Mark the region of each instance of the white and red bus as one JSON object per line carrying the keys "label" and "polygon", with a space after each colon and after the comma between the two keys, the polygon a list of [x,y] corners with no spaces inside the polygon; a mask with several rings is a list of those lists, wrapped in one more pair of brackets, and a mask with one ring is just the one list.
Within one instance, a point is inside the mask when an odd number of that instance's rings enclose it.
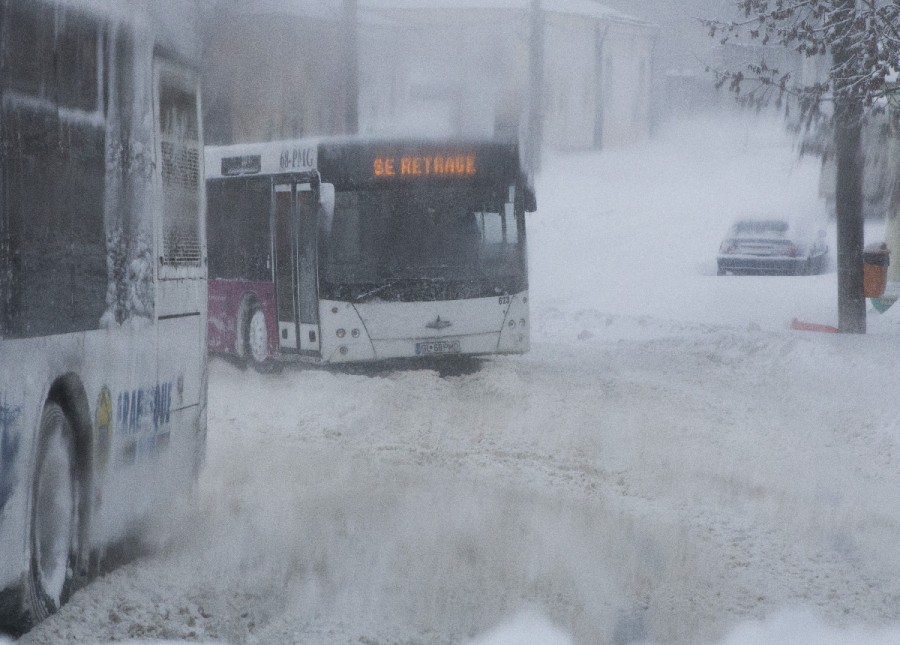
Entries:
{"label": "white and red bus", "polygon": [[111,547],[132,542],[155,512],[192,488],[204,455],[206,431],[206,336],[207,296],[201,124],[197,74],[192,63],[200,58],[190,20],[196,10],[192,3],[124,3],[117,0],[0,0],[0,629],[22,632],[59,608],[76,587],[98,571]]}
{"label": "white and red bus", "polygon": [[262,368],[279,360],[303,360],[325,364],[419,357],[453,357],[525,352],[530,347],[525,212],[534,210],[534,194],[521,169],[517,146],[503,143],[334,139],[286,141],[206,148],[210,272],[208,348],[214,352],[236,355]]}

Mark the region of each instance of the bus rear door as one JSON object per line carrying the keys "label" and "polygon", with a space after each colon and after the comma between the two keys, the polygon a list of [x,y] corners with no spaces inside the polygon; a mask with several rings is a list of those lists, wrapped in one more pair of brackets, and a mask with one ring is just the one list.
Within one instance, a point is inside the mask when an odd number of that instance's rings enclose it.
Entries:
{"label": "bus rear door", "polygon": [[205,191],[203,182],[198,83],[195,74],[157,58],[154,64],[157,119],[161,201],[161,216],[157,224],[159,257],[156,307],[158,324],[158,386],[154,398],[157,408],[154,425],[169,421],[169,413],[199,405],[201,401],[201,377],[206,364],[206,310],[207,306],[204,210]]}

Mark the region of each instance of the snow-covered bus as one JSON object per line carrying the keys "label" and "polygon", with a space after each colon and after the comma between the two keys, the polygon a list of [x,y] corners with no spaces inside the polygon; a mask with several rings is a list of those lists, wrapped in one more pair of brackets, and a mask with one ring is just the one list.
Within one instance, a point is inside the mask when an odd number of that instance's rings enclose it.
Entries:
{"label": "snow-covered bus", "polygon": [[527,352],[530,340],[525,212],[535,210],[534,192],[521,169],[517,145],[493,142],[367,140],[349,139],[299,140],[206,148],[210,272],[208,345],[212,352],[231,354],[262,368],[279,360],[303,360],[321,363],[355,362],[422,357],[452,357]]}
{"label": "snow-covered bus", "polygon": [[191,488],[204,456],[206,432],[206,334],[207,298],[202,147],[198,82],[193,63],[199,57],[191,20],[196,10],[192,2],[126,3],[115,0],[0,0],[0,630],[23,632],[60,607],[76,587],[98,572],[108,554],[137,537],[153,514]]}

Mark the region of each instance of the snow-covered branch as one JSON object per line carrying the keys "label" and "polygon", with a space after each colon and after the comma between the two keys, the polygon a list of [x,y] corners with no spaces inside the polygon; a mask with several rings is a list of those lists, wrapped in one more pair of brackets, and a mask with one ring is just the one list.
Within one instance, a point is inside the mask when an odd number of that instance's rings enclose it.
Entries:
{"label": "snow-covered branch", "polygon": [[748,63],[741,69],[715,70],[716,86],[730,88],[743,103],[759,104],[793,97],[800,106],[801,114],[807,117],[820,114],[820,104],[826,100],[839,102],[845,99],[867,110],[883,110],[883,98],[892,90],[892,83],[900,64],[900,2],[878,0],[735,0],[736,20],[703,20],[710,34],[724,44],[756,44],[766,46],[779,46],[806,57],[830,57],[832,62],[828,74],[813,80],[798,78],[795,71],[773,69],[762,63]]}

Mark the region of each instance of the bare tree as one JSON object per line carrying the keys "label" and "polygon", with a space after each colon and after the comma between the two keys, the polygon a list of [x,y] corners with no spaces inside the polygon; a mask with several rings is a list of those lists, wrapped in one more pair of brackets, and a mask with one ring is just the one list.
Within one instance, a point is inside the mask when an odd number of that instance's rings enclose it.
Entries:
{"label": "bare tree", "polygon": [[900,57],[900,0],[734,0],[739,17],[732,21],[704,20],[710,34],[725,43],[736,41],[754,41],[763,45],[776,45],[793,50],[806,57],[831,57],[827,77],[804,82],[793,71],[775,69],[762,61],[748,65],[746,69],[716,71],[718,86],[727,86],[745,103],[761,105],[771,102],[789,101],[799,105],[801,119],[808,124],[819,118],[831,118],[837,171],[836,186],[836,211],[838,231],[838,308],[839,328],[842,332],[864,333],[866,325],[863,286],[863,229],[862,196],[863,151],[860,144],[863,121],[870,111],[884,109],[884,100],[893,88],[892,79]]}

